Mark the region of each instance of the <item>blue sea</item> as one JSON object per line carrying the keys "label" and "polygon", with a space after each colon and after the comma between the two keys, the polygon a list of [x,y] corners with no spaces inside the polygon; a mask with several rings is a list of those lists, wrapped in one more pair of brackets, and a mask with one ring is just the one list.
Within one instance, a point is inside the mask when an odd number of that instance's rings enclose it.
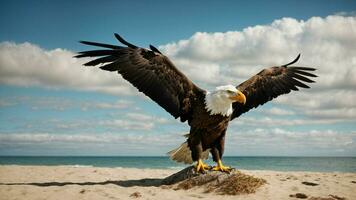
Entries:
{"label": "blue sea", "polygon": [[[114,156],[110,157],[82,156],[0,156],[0,165],[44,165],[51,166],[60,165],[83,166],[106,167],[118,167],[141,168],[170,169],[182,169],[188,165],[176,163],[172,161],[167,157],[136,157]],[[223,162],[227,165],[238,169],[255,170],[295,171],[333,172],[352,172],[356,173],[356,157],[231,157],[225,156]],[[212,161],[208,161],[208,164],[213,165]]]}

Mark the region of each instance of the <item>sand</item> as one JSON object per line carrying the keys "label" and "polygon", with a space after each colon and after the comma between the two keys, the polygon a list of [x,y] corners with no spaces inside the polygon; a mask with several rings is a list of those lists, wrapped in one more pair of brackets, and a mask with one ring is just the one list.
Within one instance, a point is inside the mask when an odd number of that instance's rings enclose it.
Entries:
{"label": "sand", "polygon": [[0,199],[8,200],[17,199],[35,200],[44,199],[91,199],[95,200],[108,199],[170,199],[174,200],[203,199],[225,200],[234,199],[254,199],[258,200],[273,199],[300,199],[296,197],[305,197],[311,200],[324,200],[341,199],[356,200],[356,173],[345,173],[335,172],[331,173],[315,172],[291,172],[241,170],[242,173],[265,179],[268,183],[257,189],[256,193],[234,196],[222,195],[218,195],[211,193],[206,193],[198,188],[186,190],[175,190],[168,186],[160,186],[159,183],[161,179],[170,175],[179,170],[173,170],[122,168],[110,168],[67,166],[32,166],[2,165],[0,168]]}

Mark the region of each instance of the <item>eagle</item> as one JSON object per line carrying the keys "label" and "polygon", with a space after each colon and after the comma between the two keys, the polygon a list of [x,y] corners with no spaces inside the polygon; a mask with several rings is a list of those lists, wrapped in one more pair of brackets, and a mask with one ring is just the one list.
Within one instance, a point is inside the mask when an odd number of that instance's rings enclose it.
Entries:
{"label": "eagle", "polygon": [[[95,57],[83,66],[97,66],[101,69],[112,72],[116,72],[140,91],[158,104],[175,118],[179,118],[181,122],[187,122],[190,127],[190,132],[186,136],[186,141],[177,148],[168,153],[173,160],[190,164],[194,163],[195,171],[203,173],[207,170],[230,172],[232,168],[223,164],[222,159],[224,151],[225,137],[229,122],[252,109],[264,104],[281,95],[296,91],[300,88],[310,88],[306,83],[313,83],[312,77],[318,77],[311,72],[317,70],[313,68],[296,66],[290,66],[298,61],[300,54],[291,62],[283,65],[266,68],[237,86],[227,85],[217,87],[212,91],[208,91],[199,87],[177,68],[170,59],[159,51],[156,47],[149,45],[149,49],[136,46],[126,41],[119,35],[115,33],[115,37],[123,46],[86,41],[79,41],[83,44],[98,47],[101,49],[78,52],[75,58],[90,57]],[[203,162],[211,153],[215,166],[210,166]]]}

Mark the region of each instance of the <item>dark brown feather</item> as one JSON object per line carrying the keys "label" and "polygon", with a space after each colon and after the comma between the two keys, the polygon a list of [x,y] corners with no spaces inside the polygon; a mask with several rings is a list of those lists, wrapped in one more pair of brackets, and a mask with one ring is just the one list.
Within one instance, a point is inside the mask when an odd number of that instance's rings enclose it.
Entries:
{"label": "dark brown feather", "polygon": [[101,57],[99,58],[88,62],[83,65],[87,66],[91,66],[100,65],[98,64],[113,62],[117,60],[117,57],[113,55],[107,55],[109,56]]}
{"label": "dark brown feather", "polygon": [[74,56],[77,58],[86,57],[90,57],[95,56],[93,57],[102,56],[111,55],[115,53],[115,51],[113,50],[95,50],[91,51],[87,51],[79,52],[79,55]]}
{"label": "dark brown feather", "polygon": [[157,48],[152,45],[149,45],[150,49],[155,52],[161,54],[162,54]]}
{"label": "dark brown feather", "polygon": [[253,108],[255,108],[279,96],[279,95],[286,94],[293,90],[297,91],[298,87],[305,88],[311,88],[303,82],[311,83],[314,81],[306,77],[318,77],[311,73],[304,71],[314,71],[317,69],[305,67],[287,67],[290,65],[295,63],[299,58],[300,56],[299,54],[296,59],[289,63],[278,67],[273,67],[267,68],[263,70],[254,76],[237,86],[237,89],[244,93],[246,97],[246,104],[244,105],[240,103],[233,103],[233,107],[234,111],[231,117],[231,120],[237,117]]}
{"label": "dark brown feather", "polygon": [[95,66],[99,65],[101,69],[109,71],[116,71],[123,76],[122,77],[128,81],[140,91],[145,94],[161,106],[168,112],[176,118],[180,117],[182,121],[189,120],[192,102],[196,99],[196,95],[201,95],[205,92],[199,88],[190,81],[184,74],[180,72],[168,58],[160,53],[155,47],[150,46],[151,50],[140,48],[126,41],[116,33],[115,37],[123,44],[128,47],[117,46],[93,42],[83,41],[81,43],[95,46],[104,47],[110,49],[88,51],[80,52],[77,57],[100,57],[85,64],[87,66]]}
{"label": "dark brown feather", "polygon": [[317,77],[317,75],[312,74],[308,72],[297,70],[291,68],[293,67],[289,67],[290,70],[293,70],[293,72],[301,75],[312,77]]}
{"label": "dark brown feather", "polygon": [[114,34],[117,39],[123,44],[126,45],[130,48],[134,48],[134,49],[138,48],[138,47],[124,40],[119,34],[116,33]]}
{"label": "dark brown feather", "polygon": [[315,68],[303,67],[290,67],[290,68],[298,70],[312,71],[313,71],[317,70]]}
{"label": "dark brown feather", "polygon": [[114,49],[118,49],[122,48],[122,47],[114,45],[107,44],[94,42],[86,41],[79,41],[80,43],[88,45],[101,47]]}

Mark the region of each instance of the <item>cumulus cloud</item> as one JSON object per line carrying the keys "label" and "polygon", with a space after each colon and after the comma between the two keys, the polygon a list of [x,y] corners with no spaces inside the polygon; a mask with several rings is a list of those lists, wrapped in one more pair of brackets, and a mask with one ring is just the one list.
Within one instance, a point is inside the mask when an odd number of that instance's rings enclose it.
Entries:
{"label": "cumulus cloud", "polygon": [[129,113],[126,115],[128,118],[129,119],[138,121],[147,122],[155,122],[160,124],[164,124],[168,123],[169,120],[165,118],[149,115],[141,113]]}
{"label": "cumulus cloud", "polygon": [[[306,21],[289,18],[278,19],[267,25],[259,25],[248,27],[240,31],[219,32],[213,33],[198,32],[188,39],[160,46],[163,52],[171,58],[179,68],[195,81],[207,84],[218,85],[226,82],[237,83],[255,74],[265,66],[284,64],[292,60],[298,53],[302,53],[302,58],[298,64],[318,68],[319,77],[314,87],[319,89],[342,88],[353,89],[356,84],[356,49],[355,45],[356,41],[356,17],[335,15],[324,18],[318,17],[312,17]],[[96,68],[85,68],[80,65],[87,60],[73,58],[74,53],[65,49],[46,50],[29,43],[18,44],[3,42],[0,46],[1,83],[26,86],[35,85],[46,87],[65,87],[121,94],[131,94],[134,90],[123,80],[118,78],[116,74],[101,71]]]}
{"label": "cumulus cloud", "polygon": [[[317,68],[318,77],[315,84],[311,84],[312,89],[293,93],[280,97],[273,101],[276,104],[283,104],[297,108],[294,113],[273,109],[264,112],[276,115],[302,114],[314,118],[328,118],[332,123],[345,119],[350,120],[356,116],[355,92],[356,84],[356,45],[356,17],[340,13],[326,18],[313,17],[305,21],[291,18],[284,18],[273,21],[271,24],[251,26],[239,31],[218,32],[214,33],[197,32],[190,38],[160,46],[161,50],[190,78],[204,88],[211,89],[220,84],[238,84],[260,71],[264,67],[289,63],[299,52],[303,55],[297,65]],[[119,95],[138,95],[137,91],[125,81],[116,74],[102,71],[95,68],[86,68],[80,65],[87,60],[73,58],[74,53],[65,49],[45,50],[33,44],[28,43],[18,44],[3,42],[0,46],[0,83],[23,86],[37,86],[49,88],[67,88],[102,92]],[[0,101],[0,106],[9,105]]]}
{"label": "cumulus cloud", "polygon": [[119,109],[125,109],[131,107],[134,102],[122,99],[112,102],[102,102],[86,100],[77,100],[79,99],[73,100],[68,98],[58,97],[49,97],[23,96],[9,96],[3,97],[0,101],[0,107],[6,107],[18,105],[20,104],[29,106],[32,110],[49,109],[60,111],[79,108],[83,111],[87,111],[91,109],[110,109],[114,110]]}
{"label": "cumulus cloud", "polygon": [[[164,130],[172,130],[173,133],[177,131],[176,127],[172,127],[172,123],[167,124],[168,120],[161,118],[150,116],[152,120],[148,121],[137,120],[128,118],[119,118],[115,117],[111,119],[106,116],[105,119],[72,119],[68,120],[52,118],[47,120],[45,119],[26,119],[19,123],[15,130],[11,131],[12,132],[20,131],[25,130],[30,130],[36,132],[45,132],[51,134],[61,133],[66,134],[75,134],[79,132],[83,132],[92,134],[96,133],[97,134],[107,132],[122,134],[133,133],[148,133],[153,134],[160,133]],[[0,133],[0,135],[4,133]]]}
{"label": "cumulus cloud", "polygon": [[344,11],[339,11],[341,12],[337,12],[333,15],[346,16],[356,16],[356,11],[352,11],[348,12]]}
{"label": "cumulus cloud", "polygon": [[[111,134],[107,133],[99,134],[70,134],[28,133],[13,133],[11,134],[0,134],[0,150],[16,152],[13,150],[24,149],[28,147],[41,149],[42,153],[44,148],[50,152],[57,151],[63,154],[67,154],[69,150],[72,155],[87,150],[95,155],[97,153],[107,155],[117,152],[121,153],[125,152],[130,154],[130,151],[137,150],[138,153],[143,151],[148,152],[155,152],[156,154],[163,155],[169,150],[177,146],[185,140],[180,134],[157,134],[155,135],[142,133],[128,134]],[[356,140],[356,132],[346,133],[329,130],[325,131],[312,130],[307,132],[294,132],[282,129],[276,128],[274,129],[257,129],[251,130],[243,134],[236,134],[232,133],[227,135],[226,144],[226,155],[309,155],[344,155],[355,156]]]}
{"label": "cumulus cloud", "polygon": [[165,155],[165,153],[180,143],[182,138],[181,136],[173,134],[161,135],[155,135],[143,133],[131,133],[113,134],[109,133],[97,134],[90,134],[86,133],[80,134],[41,133],[30,132],[32,133],[22,133],[0,134],[0,155],[14,154],[25,155],[142,155],[142,151],[147,155]]}
{"label": "cumulus cloud", "polygon": [[[227,153],[237,151],[233,154],[247,155],[251,152],[254,152],[254,155],[291,155],[295,156],[306,155],[312,156],[315,155],[319,156],[323,155],[326,156],[343,155],[354,156],[356,153],[354,149],[356,148],[356,132],[340,132],[332,130],[321,131],[317,130],[313,130],[300,132],[296,131],[288,131],[280,128],[266,129],[257,128],[249,131],[243,134],[229,134],[226,139],[227,145],[226,149]],[[232,150],[228,148],[234,148]]]}
{"label": "cumulus cloud", "polygon": [[347,89],[333,90],[331,87],[330,90],[316,91],[310,91],[299,93],[293,93],[279,97],[275,101],[282,104],[291,104],[299,108],[315,109],[322,108],[320,109],[335,108],[356,108],[356,101],[353,101],[353,99],[356,99],[356,91]]}
{"label": "cumulus cloud", "polygon": [[[325,114],[338,119],[342,114],[335,115],[338,109],[349,111],[342,117],[350,118],[356,115],[355,109],[356,79],[356,37],[356,16],[339,16],[335,15],[324,18],[318,17],[313,17],[305,21],[291,18],[284,18],[277,20],[270,24],[248,27],[240,31],[231,31],[223,33],[212,33],[198,32],[188,39],[161,46],[162,51],[172,58],[177,65],[188,71],[191,63],[203,61],[220,67],[212,73],[207,69],[208,76],[216,76],[216,82],[204,82],[210,88],[219,84],[232,83],[236,85],[254,75],[265,67],[284,64],[289,62],[299,53],[303,54],[297,65],[318,68],[316,72],[319,77],[315,79],[317,83],[311,84],[312,89],[285,95],[274,101],[275,103],[304,108],[297,111],[307,115],[316,116]],[[201,81],[194,73],[189,76]],[[276,110],[270,112],[277,114]],[[308,112],[303,112],[308,108]]]}
{"label": "cumulus cloud", "polygon": [[[101,134],[67,134],[33,133],[14,133],[10,134],[0,134],[0,143],[53,143],[57,142],[82,143],[135,143],[139,144],[148,142],[147,144],[157,141],[165,140],[169,141],[170,136],[164,135],[156,135],[156,137],[150,137],[153,135],[147,134],[111,134],[107,133]],[[175,136],[174,138],[170,141],[174,141]]]}
{"label": "cumulus cloud", "polygon": [[283,109],[277,107],[273,107],[269,109],[264,109],[258,110],[261,112],[268,115],[275,115],[279,116],[288,115],[294,115],[295,113],[295,112],[291,110]]}
{"label": "cumulus cloud", "polygon": [[302,113],[307,116],[319,119],[322,118],[328,118],[336,120],[351,120],[356,121],[356,101],[353,100],[356,99],[356,91],[352,89],[334,89],[330,88],[330,90],[324,90],[312,92],[294,93],[280,97],[275,100],[276,103],[292,106],[298,109]]}
{"label": "cumulus cloud", "polygon": [[166,124],[171,120],[169,120],[165,118],[155,116],[141,113],[127,113],[125,119],[119,119],[111,120],[99,121],[99,125],[105,126],[106,128],[109,127],[117,129],[132,130],[139,130],[146,131],[153,130],[157,124],[158,125]]}
{"label": "cumulus cloud", "polygon": [[88,107],[92,107],[104,109],[119,109],[126,108],[132,105],[133,103],[133,102],[125,100],[118,100],[117,102],[113,103],[102,102],[98,103],[91,104],[90,103]]}
{"label": "cumulus cloud", "polygon": [[317,87],[324,88],[329,88],[352,87],[356,85],[356,70],[354,66],[356,65],[356,47],[352,44],[356,44],[356,17],[330,16],[325,18],[313,17],[306,21],[299,21],[292,18],[283,18],[275,21],[269,25],[260,25],[246,28],[241,31],[232,31],[224,33],[211,33],[199,32],[195,34],[187,40],[183,40],[162,46],[160,48],[183,68],[189,68],[185,62],[187,60],[194,62],[201,60],[205,62],[210,61],[211,64],[218,64],[220,67],[220,76],[228,76],[223,71],[229,71],[238,77],[245,79],[262,69],[262,66],[279,65],[284,64],[292,60],[298,53],[302,53],[302,58],[298,64],[318,68],[319,75]]}
{"label": "cumulus cloud", "polygon": [[7,107],[16,105],[16,103],[4,100],[5,99],[0,99],[0,107]]}
{"label": "cumulus cloud", "polygon": [[108,128],[122,129],[127,130],[151,130],[154,128],[155,124],[152,122],[147,122],[137,121],[118,119],[114,119],[116,120],[110,120],[100,121],[99,124]]}
{"label": "cumulus cloud", "polygon": [[283,118],[267,117],[255,118],[257,117],[242,117],[232,122],[232,125],[242,126],[246,126],[261,127],[261,126],[268,127],[292,126],[309,125],[317,125],[330,124],[334,124],[342,122],[352,121],[354,120],[353,118],[349,119],[345,119],[343,118],[339,119],[335,119],[333,115],[332,119],[323,117],[320,119],[287,119]]}
{"label": "cumulus cloud", "polygon": [[63,49],[45,50],[33,44],[28,43],[18,44],[8,42],[0,43],[0,83],[19,86],[38,86],[48,88],[67,88],[80,90],[95,91],[118,95],[127,95],[136,94],[136,91],[127,83],[115,73],[107,73],[97,68],[88,68],[81,66],[86,60],[80,60],[72,57],[75,55],[73,52]]}

